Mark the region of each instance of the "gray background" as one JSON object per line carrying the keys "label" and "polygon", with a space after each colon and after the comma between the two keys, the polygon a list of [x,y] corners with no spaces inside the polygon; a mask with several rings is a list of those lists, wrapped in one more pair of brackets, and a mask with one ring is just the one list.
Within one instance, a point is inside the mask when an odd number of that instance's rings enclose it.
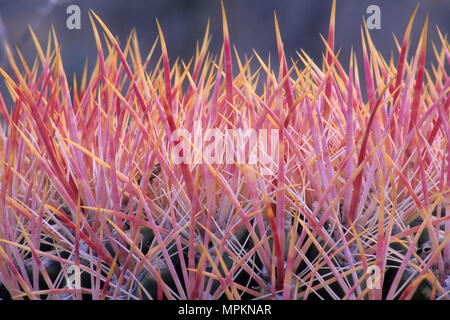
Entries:
{"label": "gray background", "polygon": [[[96,56],[95,43],[88,15],[89,9],[93,9],[103,20],[110,29],[123,43],[133,28],[137,30],[142,53],[146,54],[155,40],[157,29],[155,20],[157,17],[164,31],[170,57],[172,62],[177,56],[187,62],[194,53],[196,42],[202,40],[208,18],[211,18],[211,30],[212,40],[210,50],[219,55],[222,42],[222,31],[220,0],[192,0],[188,1],[162,0],[110,0],[0,0],[0,37],[12,44],[17,44],[30,64],[36,53],[27,29],[28,25],[32,25],[42,44],[46,44],[49,28],[53,24],[62,46],[63,61],[69,78],[75,73],[80,74],[87,57],[92,69]],[[242,57],[251,55],[253,47],[262,57],[267,58],[269,51],[274,58],[277,53],[272,12],[276,11],[287,56],[296,58],[296,51],[303,49],[320,64],[324,47],[319,34],[327,35],[332,0],[279,0],[275,1],[255,0],[224,0],[229,25],[231,41]],[[418,2],[414,0],[338,0],[336,15],[336,49],[342,48],[341,63],[347,68],[350,49],[352,45],[361,57],[360,27],[369,5],[376,4],[381,8],[381,30],[372,30],[371,34],[378,49],[388,58],[395,45],[393,39],[393,33],[401,41],[410,16]],[[413,30],[413,49],[416,46],[427,12],[430,16],[429,38],[439,42],[435,28],[437,24],[445,35],[450,28],[450,0],[425,0],[421,3]],[[66,7],[71,4],[78,4],[81,9],[81,30],[67,30],[66,25]],[[4,58],[4,47],[2,47],[0,62],[8,71]],[[429,44],[427,55],[428,63],[433,54]],[[2,82],[2,91],[5,96]]]}

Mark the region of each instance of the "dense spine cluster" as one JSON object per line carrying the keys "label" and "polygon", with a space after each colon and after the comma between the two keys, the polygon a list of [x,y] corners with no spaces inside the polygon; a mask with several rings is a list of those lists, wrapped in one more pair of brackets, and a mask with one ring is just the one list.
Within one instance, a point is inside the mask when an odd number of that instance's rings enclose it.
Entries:
{"label": "dense spine cluster", "polygon": [[[141,56],[135,32],[121,45],[93,11],[91,21],[99,56],[91,74],[86,67],[80,80],[66,78],[55,31],[51,31],[46,48],[42,47],[31,29],[38,56],[31,65],[8,48],[12,74],[0,69],[12,99],[10,107],[0,95],[0,297],[19,299],[256,299],[301,299],[318,298],[341,299],[448,299],[450,287],[450,175],[449,78],[450,48],[447,39],[437,30],[441,42],[427,52],[427,21],[415,52],[410,53],[410,36],[417,8],[397,49],[398,61],[384,59],[377,50],[366,27],[361,28],[363,58],[359,65],[353,50],[348,64],[340,61],[334,47],[335,6],[334,2],[323,64],[317,64],[302,50],[291,60],[286,59],[276,16],[275,31],[278,51],[277,70],[255,52],[251,59],[244,60],[232,51],[223,7],[223,49],[217,57],[208,52],[209,26],[193,60],[169,62],[164,36],[158,23],[159,37],[146,57]],[[181,140],[174,141],[173,134],[182,128],[192,133],[196,122],[204,129],[277,130],[276,169],[270,174],[263,170],[264,162],[209,163],[203,155],[198,163],[173,163],[174,149]],[[367,284],[374,268],[382,275],[374,287]],[[426,55],[435,56],[430,70],[425,64]],[[203,141],[192,150],[202,151],[209,141]],[[156,55],[158,43],[163,54]]]}

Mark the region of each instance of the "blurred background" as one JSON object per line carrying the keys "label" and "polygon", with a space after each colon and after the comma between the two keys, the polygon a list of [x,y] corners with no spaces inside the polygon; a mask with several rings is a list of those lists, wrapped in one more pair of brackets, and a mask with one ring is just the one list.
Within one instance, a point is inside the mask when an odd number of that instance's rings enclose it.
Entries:
{"label": "blurred background", "polygon": [[[80,75],[87,57],[91,71],[96,59],[95,43],[88,15],[90,9],[94,10],[123,44],[132,29],[136,28],[142,53],[146,56],[157,35],[156,17],[162,26],[168,48],[169,56],[172,61],[178,57],[187,62],[195,53],[196,41],[201,42],[208,19],[211,18],[211,33],[212,39],[210,49],[214,54],[219,54],[222,43],[222,29],[220,1],[216,0],[15,0],[0,0],[0,40],[18,46],[30,64],[33,60],[36,54],[28,29],[28,24],[32,26],[42,44],[45,45],[51,25],[53,25],[60,41],[64,65],[69,78],[75,73]],[[231,43],[235,46],[242,57],[252,55],[254,49],[266,60],[270,52],[273,63],[277,54],[273,18],[273,11],[277,14],[287,56],[297,59],[296,51],[303,49],[320,65],[324,47],[320,35],[327,36],[332,0],[224,0],[230,32]],[[397,60],[393,33],[401,41],[409,19],[419,1],[413,0],[337,0],[336,19],[336,49],[342,48],[341,62],[347,68],[351,45],[355,48],[357,54],[361,57],[361,45],[360,28],[363,22],[369,16],[366,12],[368,6],[374,4],[381,8],[381,30],[371,30],[372,39],[377,47],[387,59],[393,50]],[[450,0],[423,0],[420,6],[413,29],[412,48],[416,47],[426,15],[430,15],[429,39],[438,44],[436,24],[445,35],[450,30]],[[66,20],[69,16],[66,12],[67,6],[77,4],[81,10],[81,30],[69,30],[66,26]],[[0,55],[0,66],[10,72],[2,43]],[[430,42],[426,60],[434,59]],[[5,88],[2,80],[1,91],[5,97]]]}

